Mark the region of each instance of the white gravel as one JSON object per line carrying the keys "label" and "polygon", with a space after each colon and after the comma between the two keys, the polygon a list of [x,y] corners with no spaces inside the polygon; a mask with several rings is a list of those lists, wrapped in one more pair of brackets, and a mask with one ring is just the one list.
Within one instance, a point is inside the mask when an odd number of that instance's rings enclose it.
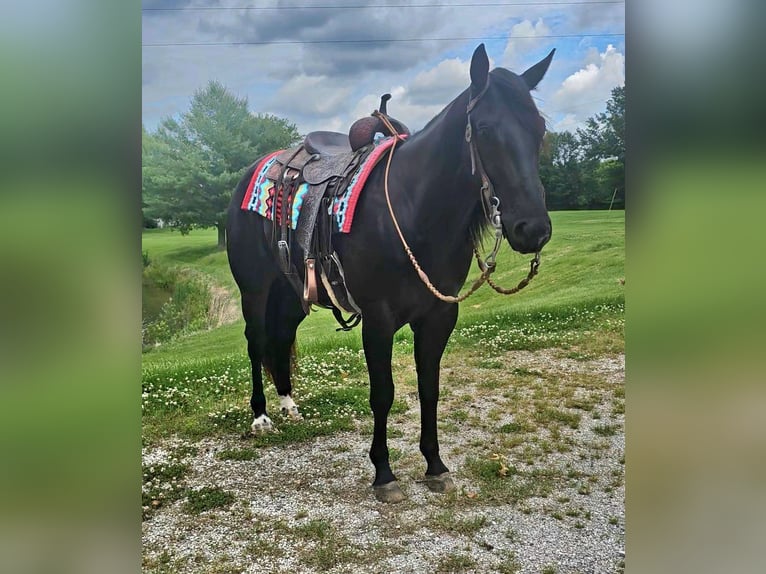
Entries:
{"label": "white gravel", "polygon": [[[459,489],[449,497],[429,492],[420,481],[425,466],[418,450],[419,418],[415,396],[403,388],[410,410],[389,420],[389,429],[400,429],[403,435],[389,439],[389,446],[402,454],[391,464],[408,499],[396,506],[377,503],[369,485],[374,471],[367,457],[369,420],[362,422],[356,432],[345,432],[303,443],[262,448],[254,461],[220,461],[215,454],[223,449],[248,447],[248,442],[236,436],[194,442],[199,451],[185,459],[193,468],[185,483],[192,488],[215,485],[234,494],[237,500],[229,507],[191,516],[182,511],[183,500],[164,505],[143,522],[144,571],[190,572],[307,573],[315,572],[394,573],[444,572],[599,573],[621,572],[624,555],[624,415],[612,411],[614,388],[624,385],[624,355],[585,361],[562,358],[563,352],[552,349],[535,352],[510,351],[503,358],[509,365],[537,370],[548,380],[567,380],[580,375],[595,375],[598,382],[599,401],[592,412],[583,412],[579,428],[560,431],[572,450],[539,455],[532,466],[520,461],[519,449],[503,451],[496,428],[513,419],[518,404],[507,402],[481,386],[482,376],[465,365],[453,364],[445,357],[442,381],[449,390],[443,401],[439,424],[449,423],[449,412],[458,406],[470,413],[468,420],[440,431],[442,455]],[[561,481],[550,495],[505,504],[482,499],[481,486],[466,467],[466,457],[478,458],[497,451],[507,463],[526,469],[541,467],[582,472],[583,480]],[[143,464],[162,463],[177,446],[191,444],[175,439],[143,452]],[[329,565],[309,558],[330,544],[346,553]],[[315,520],[331,529],[329,538],[313,539],[300,529]],[[476,424],[486,412],[503,408],[503,415],[489,424]],[[608,423],[619,429],[612,436],[594,434],[594,426]],[[476,528],[462,529],[453,525],[483,516],[485,521]]]}

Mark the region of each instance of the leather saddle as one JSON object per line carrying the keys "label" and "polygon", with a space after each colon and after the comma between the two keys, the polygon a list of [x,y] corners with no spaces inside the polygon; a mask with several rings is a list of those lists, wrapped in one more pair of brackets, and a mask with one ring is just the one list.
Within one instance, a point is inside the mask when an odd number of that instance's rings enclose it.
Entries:
{"label": "leather saddle", "polygon": [[[273,201],[272,240],[282,270],[298,293],[307,315],[312,304],[318,304],[316,272],[318,271],[322,282],[332,303],[331,307],[342,329],[347,330],[358,324],[362,315],[346,287],[341,263],[332,246],[333,221],[332,206],[334,198],[344,193],[354,175],[374,147],[375,134],[392,135],[379,118],[371,116],[355,121],[348,134],[329,131],[311,131],[299,146],[281,152],[265,176],[276,183],[277,194],[281,194],[281,202]],[[290,228],[287,215],[291,210],[290,202],[299,186],[305,183],[309,186],[303,195],[296,230]],[[304,272],[302,280],[290,256],[292,242],[297,242],[303,253]],[[408,127],[392,118],[387,118],[399,134],[410,134]],[[385,114],[390,93],[381,97],[380,112]],[[343,320],[339,309],[352,314],[350,320]],[[281,218],[275,217],[278,203],[282,206]],[[281,221],[278,239],[276,222]]]}
{"label": "leather saddle", "polygon": [[345,134],[329,131],[314,131],[306,135],[303,145],[308,152],[312,154],[318,154],[323,156],[344,154],[352,151],[349,137]]}

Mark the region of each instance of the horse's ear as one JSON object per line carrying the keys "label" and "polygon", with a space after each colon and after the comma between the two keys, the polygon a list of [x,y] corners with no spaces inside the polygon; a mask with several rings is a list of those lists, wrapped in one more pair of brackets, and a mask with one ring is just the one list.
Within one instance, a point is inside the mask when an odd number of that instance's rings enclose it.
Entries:
{"label": "horse's ear", "polygon": [[521,76],[525,81],[529,89],[533,90],[541,80],[547,71],[555,52],[555,47],[545,58],[525,71]]}
{"label": "horse's ear", "polygon": [[484,45],[482,42],[475,50],[472,57],[470,71],[470,76],[472,85],[477,91],[484,88],[488,80],[489,62]]}

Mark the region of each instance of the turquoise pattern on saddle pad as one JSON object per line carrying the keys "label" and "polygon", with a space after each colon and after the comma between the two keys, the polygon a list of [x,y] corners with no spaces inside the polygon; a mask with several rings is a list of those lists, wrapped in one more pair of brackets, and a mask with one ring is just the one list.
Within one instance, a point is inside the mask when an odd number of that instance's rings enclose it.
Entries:
{"label": "turquoise pattern on saddle pad", "polygon": [[[246,210],[253,211],[266,218],[271,220],[275,186],[275,182],[265,177],[266,173],[276,160],[276,153],[272,158],[265,162],[257,174],[254,175],[251,185],[252,187],[249,201],[246,206]],[[293,230],[297,228],[298,220],[304,197],[308,189],[308,184],[302,182],[295,191],[295,197],[292,203],[292,208],[290,216],[290,226]]]}
{"label": "turquoise pattern on saddle pad", "polygon": [[[355,208],[362,190],[366,183],[368,177],[377,163],[394,142],[394,137],[388,137],[375,142],[375,146],[356,171],[343,193],[333,198],[332,202],[329,208],[329,214],[333,216],[334,232],[349,233],[353,219]],[[279,152],[275,152],[263,158],[253,174],[246,194],[241,205],[241,209],[255,212],[264,217],[271,220],[274,208],[276,182],[267,178],[266,175],[274,163]],[[293,230],[297,229],[300,212],[305,196],[309,189],[309,185],[303,181],[296,189],[290,216],[290,226]],[[278,218],[281,218],[281,210],[277,208]],[[400,136],[401,141],[407,136]]]}

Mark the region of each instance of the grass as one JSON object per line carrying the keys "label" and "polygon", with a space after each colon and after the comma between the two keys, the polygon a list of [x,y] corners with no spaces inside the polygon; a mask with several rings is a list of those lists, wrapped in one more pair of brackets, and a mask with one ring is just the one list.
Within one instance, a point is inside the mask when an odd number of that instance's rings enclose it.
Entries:
{"label": "grass", "polygon": [[321,519],[314,519],[302,524],[292,527],[290,533],[303,542],[298,544],[301,563],[314,567],[319,571],[327,571],[341,564],[353,563],[357,558],[361,549],[354,546],[348,538],[340,534],[337,529],[329,520]]}
{"label": "grass", "polygon": [[[461,305],[459,322],[446,351],[493,374],[487,388],[502,388],[506,367],[497,357],[509,349],[533,350],[554,347],[563,349],[573,357],[588,357],[623,351],[624,289],[619,280],[624,277],[624,212],[552,212],[553,238],[543,253],[540,273],[526,290],[515,296],[504,297],[484,288]],[[231,324],[179,337],[143,353],[142,387],[143,438],[146,445],[171,435],[193,440],[208,436],[241,434],[249,430],[250,367],[245,351],[244,322],[240,319]],[[361,328],[350,332],[335,332],[335,320],[329,312],[313,312],[300,326],[297,338],[298,372],[294,381],[294,394],[305,420],[298,422],[282,419],[274,407],[277,397],[272,385],[265,384],[267,400],[280,433],[252,438],[242,452],[218,453],[229,460],[247,460],[262,446],[300,441],[357,427],[360,420],[370,420],[367,374],[361,347]],[[224,252],[216,250],[216,230],[194,230],[186,236],[167,230],[145,230],[141,247],[154,263],[191,269],[236,294]],[[542,404],[530,418],[500,426],[503,433],[520,436],[538,426],[558,424],[575,429],[580,423],[580,413],[591,407],[588,399],[570,399],[555,406]],[[528,259],[505,248],[498,258],[498,271],[493,277],[501,285],[515,284],[525,273]],[[412,365],[412,333],[404,328],[395,336],[394,368],[403,373]],[[472,419],[463,407],[442,418],[443,423],[469,424]],[[540,372],[518,367],[511,372],[516,378],[532,381],[540,377]],[[397,399],[392,414],[406,412],[408,404]],[[615,396],[614,411],[624,410],[624,398]]]}
{"label": "grass", "polygon": [[507,503],[517,503],[532,497],[547,497],[553,491],[556,484],[564,481],[565,477],[559,468],[544,469],[538,468],[522,469],[512,465],[508,466],[502,460],[468,457],[465,464],[468,475],[480,485],[480,496],[484,501]]}
{"label": "grass", "polygon": [[503,556],[503,560],[497,566],[497,571],[501,574],[514,574],[518,573],[521,569],[521,564],[516,555],[513,551],[509,551]]}
{"label": "grass", "polygon": [[142,515],[144,519],[150,518],[155,510],[168,503],[183,498],[187,492],[184,480],[190,470],[190,466],[174,459],[166,463],[146,464],[142,468]]}
{"label": "grass", "polygon": [[467,554],[462,554],[457,552],[453,552],[441,558],[436,566],[436,570],[437,574],[447,574],[471,571],[476,565],[476,561]]}
{"label": "grass", "polygon": [[216,454],[216,458],[220,460],[249,461],[255,460],[259,457],[258,451],[252,448],[241,448],[237,449],[234,448],[230,449],[225,449]]}
{"label": "grass", "polygon": [[593,432],[598,435],[606,437],[609,436],[614,436],[619,431],[619,427],[617,425],[607,424],[600,424],[593,427]]}
{"label": "grass", "polygon": [[234,502],[235,498],[233,494],[225,491],[217,487],[204,487],[200,489],[188,491],[186,503],[183,510],[189,514],[199,514],[202,512],[218,508],[225,508]]}
{"label": "grass", "polygon": [[479,515],[464,518],[457,516],[453,509],[448,509],[434,515],[430,520],[430,526],[446,532],[471,536],[477,533],[487,524],[487,516]]}

